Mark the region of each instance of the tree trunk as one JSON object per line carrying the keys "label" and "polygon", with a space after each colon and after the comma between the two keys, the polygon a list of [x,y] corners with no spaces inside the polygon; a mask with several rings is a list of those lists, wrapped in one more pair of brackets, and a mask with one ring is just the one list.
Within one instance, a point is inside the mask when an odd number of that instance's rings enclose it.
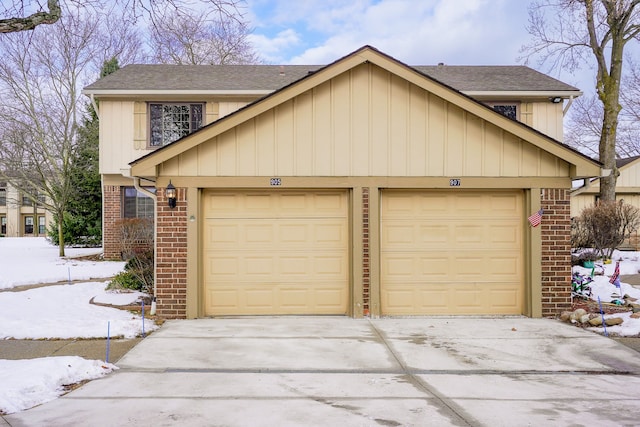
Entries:
{"label": "tree trunk", "polygon": [[63,225],[64,215],[62,214],[58,214],[58,230],[59,252],[59,256],[64,258],[65,254],[65,246],[63,229]]}

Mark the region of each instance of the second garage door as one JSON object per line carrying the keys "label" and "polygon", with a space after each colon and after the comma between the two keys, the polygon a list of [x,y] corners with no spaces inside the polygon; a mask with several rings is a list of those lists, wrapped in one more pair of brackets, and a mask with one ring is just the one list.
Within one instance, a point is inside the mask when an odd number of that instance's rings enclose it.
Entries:
{"label": "second garage door", "polygon": [[205,315],[346,314],[349,294],[348,208],[347,193],[342,191],[291,192],[246,191],[240,193],[205,191],[203,203],[204,216],[203,263]]}
{"label": "second garage door", "polygon": [[521,192],[386,191],[381,194],[381,312],[388,315],[455,314],[522,314],[524,293],[522,241],[523,227],[523,197]]}

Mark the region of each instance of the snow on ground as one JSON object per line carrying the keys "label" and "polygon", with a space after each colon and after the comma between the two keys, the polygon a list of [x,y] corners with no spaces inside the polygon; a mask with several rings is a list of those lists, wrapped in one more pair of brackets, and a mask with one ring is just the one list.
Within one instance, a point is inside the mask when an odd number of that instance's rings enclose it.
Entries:
{"label": "snow on ground", "polygon": [[[631,275],[640,273],[640,252],[614,251],[611,264],[603,264],[596,261],[596,265],[591,286],[592,294],[591,299],[597,301],[598,297],[602,303],[608,303],[616,299],[612,296],[622,296],[626,295],[638,299],[637,303],[640,304],[640,289],[632,286],[627,283],[621,282],[620,290],[609,282],[611,276],[614,272],[617,260],[619,261],[620,275]],[[634,319],[630,318],[631,313],[617,314],[605,315],[604,318],[617,317],[624,319],[621,325],[605,327],[607,334],[617,336],[637,337],[640,336],[640,319]],[[577,266],[573,266],[573,273],[577,272],[583,275],[590,275],[593,269]],[[605,328],[594,328],[589,329],[602,334],[605,332]]]}
{"label": "snow on ground", "polygon": [[0,360],[0,413],[8,414],[24,410],[55,399],[64,392],[64,386],[74,384],[86,380],[97,379],[118,368],[114,365],[94,360],[86,360],[77,356],[67,356],[63,357],[52,357],[28,360]]}
{"label": "snow on ground", "polygon": [[[88,280],[84,283],[47,286],[16,292],[0,292],[0,347],[3,339],[104,338],[108,332],[111,337],[122,336],[128,338],[140,335],[143,330],[142,317],[123,310],[89,304],[92,297],[95,302],[114,305],[130,305],[138,302],[143,294],[138,292],[117,292],[105,290],[107,283],[93,282],[89,279],[108,278],[123,270],[125,263],[105,261],[82,261],[68,258],[101,253],[98,249],[66,248],[66,259],[59,258],[57,247],[50,244],[43,238],[0,238],[0,289],[9,289],[20,285],[63,282],[67,282],[71,273],[71,280]],[[63,386],[101,377],[118,368],[114,365],[75,357],[48,357],[28,360],[0,360],[0,413],[11,413],[23,410],[54,399],[65,392]],[[145,319],[143,331],[147,332],[157,328],[150,319]]]}
{"label": "snow on ground", "polygon": [[65,258],[58,257],[59,248],[51,244],[43,237],[28,238],[28,237],[19,238],[1,237],[0,242],[0,258],[1,262],[0,289],[12,288],[17,286],[64,281],[88,280],[101,278],[112,277],[124,268],[125,262],[84,261],[72,258],[83,256],[101,254],[102,248],[65,248]]}
{"label": "snow on ground", "polygon": [[[77,284],[48,286],[21,292],[0,292],[0,306],[3,310],[0,314],[0,339],[35,339],[48,338],[52,339],[89,338],[106,338],[109,331],[111,337],[133,338],[142,333],[142,318],[127,311],[90,304],[90,300],[97,296],[94,300],[115,305],[124,305],[136,302],[143,294],[138,292],[118,294],[105,290],[106,283],[89,282]],[[145,332],[155,327],[151,320],[145,318]],[[113,304],[118,300],[121,304]]]}

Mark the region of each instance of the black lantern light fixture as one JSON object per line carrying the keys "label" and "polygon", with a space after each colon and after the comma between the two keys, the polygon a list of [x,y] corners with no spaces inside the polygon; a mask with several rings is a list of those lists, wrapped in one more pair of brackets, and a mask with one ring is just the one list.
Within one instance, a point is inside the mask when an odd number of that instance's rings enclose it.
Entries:
{"label": "black lantern light fixture", "polygon": [[168,206],[172,209],[176,207],[176,189],[170,180],[169,184],[167,186],[165,191],[165,195],[168,201]]}

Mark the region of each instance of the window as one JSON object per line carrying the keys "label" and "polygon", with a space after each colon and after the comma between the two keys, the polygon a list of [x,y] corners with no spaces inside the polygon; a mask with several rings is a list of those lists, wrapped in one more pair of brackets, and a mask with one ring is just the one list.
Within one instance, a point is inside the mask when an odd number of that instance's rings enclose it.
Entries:
{"label": "window", "polygon": [[1,182],[0,185],[0,206],[6,206],[6,187],[1,186],[2,184]]}
{"label": "window", "polygon": [[[123,204],[122,202],[123,209],[122,216],[125,218],[154,218],[154,204],[153,199],[138,191],[133,187],[123,187]],[[146,188],[149,190],[155,193],[155,188]]]}
{"label": "window", "polygon": [[151,103],[149,106],[150,128],[150,138],[149,145],[152,147],[160,147],[166,145],[195,131],[201,127],[203,122],[203,118],[204,104],[198,103]]}
{"label": "window", "polygon": [[505,116],[514,120],[518,120],[518,112],[517,105],[513,104],[496,104],[491,107],[496,111],[504,115]]}
{"label": "window", "polygon": [[23,193],[22,200],[22,206],[33,206],[33,202],[31,198],[28,196],[24,194]]}
{"label": "window", "polygon": [[33,234],[34,228],[34,221],[33,216],[25,216],[24,219],[24,234]]}
{"label": "window", "polygon": [[0,216],[0,235],[6,235],[7,229],[7,220],[6,216]]}
{"label": "window", "polygon": [[39,235],[43,235],[46,234],[46,220],[44,216],[39,216],[38,219],[38,233]]}

